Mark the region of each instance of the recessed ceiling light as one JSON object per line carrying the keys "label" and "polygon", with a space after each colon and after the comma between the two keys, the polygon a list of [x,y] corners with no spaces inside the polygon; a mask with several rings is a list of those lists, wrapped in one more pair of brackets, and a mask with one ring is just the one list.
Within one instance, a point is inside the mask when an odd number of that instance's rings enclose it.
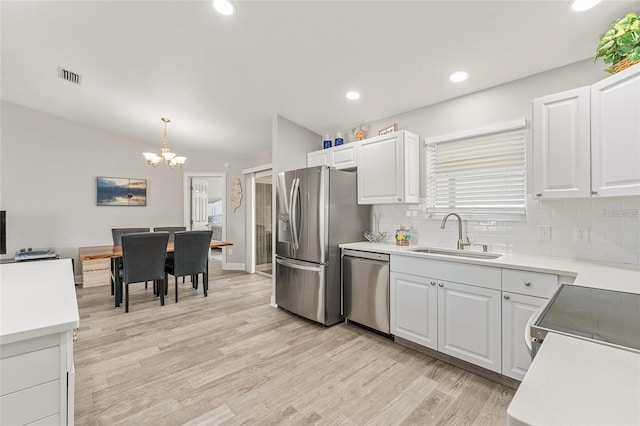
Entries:
{"label": "recessed ceiling light", "polygon": [[449,77],[450,81],[455,82],[460,82],[465,81],[468,77],[468,73],[464,71],[459,71],[452,73]]}
{"label": "recessed ceiling light", "polygon": [[360,97],[361,96],[359,92],[355,91],[350,91],[346,93],[346,98],[350,100],[358,100]]}
{"label": "recessed ceiling light", "polygon": [[233,15],[235,12],[235,8],[232,3],[228,0],[213,0],[213,5],[217,12],[223,15],[228,16]]}
{"label": "recessed ceiling light", "polygon": [[578,12],[585,11],[594,7],[602,0],[572,0],[570,3],[570,8],[574,11]]}

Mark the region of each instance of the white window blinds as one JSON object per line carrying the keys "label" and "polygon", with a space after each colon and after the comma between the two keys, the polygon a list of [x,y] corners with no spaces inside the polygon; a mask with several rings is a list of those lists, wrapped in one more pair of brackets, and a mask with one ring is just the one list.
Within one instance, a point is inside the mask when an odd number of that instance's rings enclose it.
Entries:
{"label": "white window blinds", "polygon": [[427,140],[427,213],[441,213],[453,211],[470,215],[479,215],[502,219],[510,217],[523,219],[526,215],[525,204],[526,193],[525,134],[525,120],[512,122],[486,129]]}

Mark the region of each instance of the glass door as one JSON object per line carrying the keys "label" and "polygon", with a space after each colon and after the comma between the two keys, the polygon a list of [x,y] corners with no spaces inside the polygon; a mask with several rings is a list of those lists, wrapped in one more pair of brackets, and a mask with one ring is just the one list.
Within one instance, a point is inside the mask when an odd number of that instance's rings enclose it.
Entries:
{"label": "glass door", "polygon": [[255,253],[256,272],[262,274],[272,276],[272,181],[271,170],[256,174],[255,185],[255,234],[256,248]]}

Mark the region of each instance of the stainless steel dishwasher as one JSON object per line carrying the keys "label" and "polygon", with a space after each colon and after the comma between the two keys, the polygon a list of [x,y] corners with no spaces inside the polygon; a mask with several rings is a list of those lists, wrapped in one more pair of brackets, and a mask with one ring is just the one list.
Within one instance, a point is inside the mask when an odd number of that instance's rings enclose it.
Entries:
{"label": "stainless steel dishwasher", "polygon": [[386,334],[390,334],[390,316],[389,312],[390,304],[389,271],[389,255],[348,249],[343,249],[342,254],[343,282],[343,309],[345,318],[349,321],[357,323]]}

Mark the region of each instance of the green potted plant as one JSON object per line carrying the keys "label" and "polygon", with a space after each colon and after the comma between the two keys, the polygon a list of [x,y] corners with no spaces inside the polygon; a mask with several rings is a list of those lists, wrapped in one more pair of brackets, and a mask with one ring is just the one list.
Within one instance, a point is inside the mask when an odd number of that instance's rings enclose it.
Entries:
{"label": "green potted plant", "polygon": [[611,73],[618,72],[640,61],[640,18],[635,12],[630,12],[623,18],[617,19],[610,24],[606,32],[600,36],[600,41],[597,48],[595,59],[602,57],[604,62],[612,65],[605,70]]}

